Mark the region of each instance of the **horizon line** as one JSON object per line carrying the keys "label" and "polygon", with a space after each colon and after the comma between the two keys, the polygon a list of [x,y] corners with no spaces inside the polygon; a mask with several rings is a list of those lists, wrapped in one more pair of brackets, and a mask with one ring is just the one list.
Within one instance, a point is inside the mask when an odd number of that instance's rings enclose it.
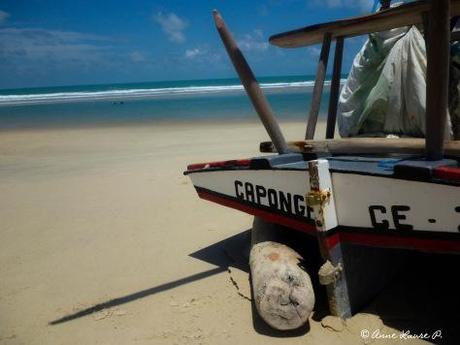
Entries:
{"label": "horizon line", "polygon": [[[88,84],[90,83],[74,84],[48,85],[46,86],[28,86],[24,87],[4,88],[0,87],[0,92],[10,91],[14,91],[28,89],[33,89],[56,88],[63,88],[93,86],[115,85],[138,84],[156,83],[177,82],[184,82],[220,80],[226,80],[239,79],[235,76],[233,77],[205,78],[201,79],[179,79],[161,80],[139,81],[138,82],[132,81],[128,82],[100,83]],[[306,78],[308,77],[315,76],[315,74],[304,74],[302,75],[266,75],[257,77],[257,79],[267,78],[286,77],[302,77]],[[331,77],[331,74],[326,74],[326,77]],[[342,77],[347,75],[346,74],[342,74]]]}

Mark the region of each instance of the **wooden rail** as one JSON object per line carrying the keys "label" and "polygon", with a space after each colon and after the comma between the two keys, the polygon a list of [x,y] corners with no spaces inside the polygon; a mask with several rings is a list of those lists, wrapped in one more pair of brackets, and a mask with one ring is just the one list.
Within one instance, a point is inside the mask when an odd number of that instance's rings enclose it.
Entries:
{"label": "wooden rail", "polygon": [[[413,138],[399,138],[395,139],[385,138],[349,138],[345,139],[308,140],[300,141],[296,141],[288,142],[289,147],[292,152],[309,153],[348,154],[386,154],[395,153],[424,154],[425,150],[425,139]],[[460,141],[446,141],[444,147],[446,155],[460,155]],[[260,145],[260,152],[267,153],[272,152],[276,152],[276,150],[271,142],[262,142]]]}
{"label": "wooden rail", "polygon": [[[309,26],[274,35],[270,37],[269,42],[274,45],[285,48],[294,48],[321,43],[325,33],[330,33],[332,41],[338,37],[342,37],[346,38],[370,33],[383,31],[398,27],[419,24],[423,23],[423,15],[431,10],[431,4],[429,0],[422,0],[383,10],[373,14],[361,16],[319,24]],[[451,11],[450,16],[452,17],[460,15],[460,0],[451,0]]]}

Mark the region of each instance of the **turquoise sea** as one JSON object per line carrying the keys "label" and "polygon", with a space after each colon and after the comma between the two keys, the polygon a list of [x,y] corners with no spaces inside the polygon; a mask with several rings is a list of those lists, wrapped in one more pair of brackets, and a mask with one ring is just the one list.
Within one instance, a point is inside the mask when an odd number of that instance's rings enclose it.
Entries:
{"label": "turquoise sea", "polygon": [[[117,84],[72,86],[0,90],[0,129],[64,127],[127,124],[133,123],[183,121],[189,122],[204,121],[233,121],[256,120],[257,117],[238,79],[214,79],[208,80],[173,81]],[[258,78],[278,119],[306,119],[310,103],[314,77],[283,76]],[[321,114],[326,112],[328,101],[328,83],[326,83],[322,101]]]}

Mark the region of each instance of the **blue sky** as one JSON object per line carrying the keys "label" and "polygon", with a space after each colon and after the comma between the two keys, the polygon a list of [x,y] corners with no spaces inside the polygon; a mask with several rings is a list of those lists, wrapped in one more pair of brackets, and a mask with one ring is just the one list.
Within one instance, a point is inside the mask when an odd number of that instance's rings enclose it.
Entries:
{"label": "blue sky", "polygon": [[[319,46],[290,50],[268,46],[269,35],[307,25],[370,12],[374,4],[374,0],[333,0],[199,1],[160,1],[82,0],[78,1],[22,0],[0,0],[0,88],[11,88],[64,85],[135,82],[148,81],[222,78],[236,76],[232,68],[213,25],[211,11],[215,8],[219,9],[257,76],[314,74],[319,53]],[[344,64],[344,72],[348,71],[354,55],[364,39],[351,39],[346,45]]]}

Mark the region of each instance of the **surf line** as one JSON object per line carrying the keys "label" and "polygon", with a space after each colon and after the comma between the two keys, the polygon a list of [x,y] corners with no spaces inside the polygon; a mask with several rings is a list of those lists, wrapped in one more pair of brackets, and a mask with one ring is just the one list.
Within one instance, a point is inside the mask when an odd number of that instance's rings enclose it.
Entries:
{"label": "surf line", "polygon": [[282,191],[256,184],[255,185],[249,182],[244,182],[239,180],[235,180],[234,183],[236,197],[239,199],[250,203],[269,207],[290,215],[305,217],[309,220],[313,220],[313,209],[305,204],[305,197],[301,195]]}

